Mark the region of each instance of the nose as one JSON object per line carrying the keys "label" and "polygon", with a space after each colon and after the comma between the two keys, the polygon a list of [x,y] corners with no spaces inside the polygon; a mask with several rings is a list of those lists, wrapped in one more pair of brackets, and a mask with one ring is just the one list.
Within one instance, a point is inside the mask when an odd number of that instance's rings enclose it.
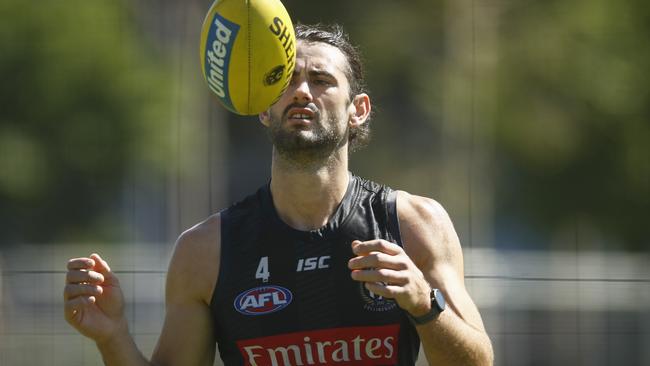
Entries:
{"label": "nose", "polygon": [[311,102],[313,98],[309,87],[309,83],[305,80],[299,80],[296,84],[293,97],[294,101],[300,103]]}

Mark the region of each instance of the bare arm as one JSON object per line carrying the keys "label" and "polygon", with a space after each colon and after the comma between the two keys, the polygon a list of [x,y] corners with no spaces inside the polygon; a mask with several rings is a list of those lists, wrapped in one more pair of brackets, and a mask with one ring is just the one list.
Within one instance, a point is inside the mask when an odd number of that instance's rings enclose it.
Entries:
{"label": "bare arm", "polygon": [[483,325],[479,312],[466,290],[464,283],[462,252],[459,241],[448,215],[438,203],[430,199],[410,195],[399,191],[397,205],[400,226],[404,247],[381,240],[353,243],[353,251],[359,256],[349,261],[353,279],[365,282],[368,289],[380,295],[395,299],[400,307],[414,316],[425,315],[430,309],[429,288],[439,288],[445,296],[448,306],[437,318],[430,322],[416,327],[430,365],[491,365],[493,361],[492,347]]}
{"label": "bare arm", "polygon": [[67,284],[64,292],[66,320],[81,333],[95,341],[106,365],[132,366],[203,365],[213,365],[215,345],[209,308],[209,302],[218,271],[220,217],[214,216],[184,233],[179,239],[167,274],[165,323],[151,362],[142,355],[129,332],[123,309],[124,302],[118,279],[112,272],[105,261],[95,254],[88,258],[76,258],[69,261],[68,266]]}
{"label": "bare arm", "polygon": [[184,233],[178,240],[168,273],[166,289],[166,316],[162,332],[152,358],[153,363],[160,366],[175,365],[212,365],[215,357],[215,337],[213,333],[213,323],[210,313],[209,304],[218,273],[220,238],[220,216],[214,216]]}
{"label": "bare arm", "polygon": [[[421,271],[431,287],[440,289],[445,296],[448,307],[435,321],[417,327],[429,364],[464,365],[491,365],[493,361],[493,351],[478,310],[465,287],[464,280],[463,257],[459,240],[449,216],[441,205],[430,199],[410,195],[401,191],[398,200],[398,210],[405,251]],[[422,315],[430,310],[430,302],[423,308],[411,310],[413,315]]]}

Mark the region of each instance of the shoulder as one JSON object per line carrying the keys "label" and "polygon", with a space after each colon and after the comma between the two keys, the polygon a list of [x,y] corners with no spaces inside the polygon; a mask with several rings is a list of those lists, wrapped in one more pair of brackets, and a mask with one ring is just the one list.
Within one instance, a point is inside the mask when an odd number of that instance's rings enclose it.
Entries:
{"label": "shoulder", "polygon": [[168,293],[182,293],[183,296],[199,298],[209,302],[218,274],[220,252],[221,214],[215,214],[205,220],[182,233],[177,240],[169,267],[167,282]]}
{"label": "shoulder", "polygon": [[441,204],[434,199],[410,194],[403,191],[397,191],[397,210],[401,234],[403,241],[404,249],[419,267],[429,267],[441,265],[449,265],[462,272],[462,251],[459,240],[452,222],[447,212]]}
{"label": "shoulder", "polygon": [[176,249],[185,248],[190,251],[198,249],[206,249],[211,246],[209,242],[214,242],[215,235],[219,233],[221,224],[221,213],[218,213],[211,216],[182,233],[179,237],[176,243]]}
{"label": "shoulder", "polygon": [[433,224],[442,225],[452,224],[446,211],[440,203],[433,199],[425,197],[414,195],[404,191],[396,191],[398,203],[398,212],[400,215],[400,221],[404,220],[408,222],[416,221],[417,222],[423,220]]}
{"label": "shoulder", "polygon": [[255,192],[234,203],[225,209],[221,211],[218,218],[221,224],[222,230],[227,236],[229,232],[246,231],[247,227],[256,225],[265,218],[266,207],[270,198],[267,185],[261,187]]}

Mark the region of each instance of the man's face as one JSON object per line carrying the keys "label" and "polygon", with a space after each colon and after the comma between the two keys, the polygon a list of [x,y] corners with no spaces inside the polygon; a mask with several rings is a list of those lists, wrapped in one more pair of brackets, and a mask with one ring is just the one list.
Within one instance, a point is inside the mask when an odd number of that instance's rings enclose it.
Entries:
{"label": "man's face", "polygon": [[295,69],[289,86],[281,98],[269,109],[267,121],[262,117],[263,124],[267,125],[272,142],[279,153],[294,160],[312,161],[327,158],[337,148],[348,142],[348,123],[354,110],[349,98],[349,84],[345,75],[348,65],[344,55],[335,47],[322,43],[308,43],[300,41],[298,44]]}

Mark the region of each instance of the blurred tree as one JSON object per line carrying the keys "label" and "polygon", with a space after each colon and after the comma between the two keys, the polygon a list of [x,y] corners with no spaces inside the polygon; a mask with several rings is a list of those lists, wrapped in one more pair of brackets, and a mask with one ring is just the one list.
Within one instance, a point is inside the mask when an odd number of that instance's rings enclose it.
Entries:
{"label": "blurred tree", "polygon": [[39,243],[66,240],[117,240],[122,233],[115,216],[126,174],[134,166],[147,166],[154,175],[166,157],[168,143],[160,125],[168,111],[169,78],[163,64],[139,37],[125,1],[51,1],[28,5],[18,0],[3,0],[0,4],[0,74],[3,80],[0,86],[0,243],[35,242]]}
{"label": "blurred tree", "polygon": [[580,241],[583,246],[621,246],[636,250],[644,249],[648,243],[647,223],[650,206],[650,77],[648,73],[650,54],[647,41],[650,36],[650,4],[633,0],[613,1],[600,0],[562,1],[554,1],[506,3],[502,18],[498,107],[496,113],[497,129],[496,134],[501,170],[497,202],[501,203],[498,214],[502,239],[508,236],[522,246],[531,237],[517,237],[512,228],[524,224],[543,242],[553,241],[554,237],[560,238],[555,245],[566,245],[564,232],[594,232],[602,243]]}

